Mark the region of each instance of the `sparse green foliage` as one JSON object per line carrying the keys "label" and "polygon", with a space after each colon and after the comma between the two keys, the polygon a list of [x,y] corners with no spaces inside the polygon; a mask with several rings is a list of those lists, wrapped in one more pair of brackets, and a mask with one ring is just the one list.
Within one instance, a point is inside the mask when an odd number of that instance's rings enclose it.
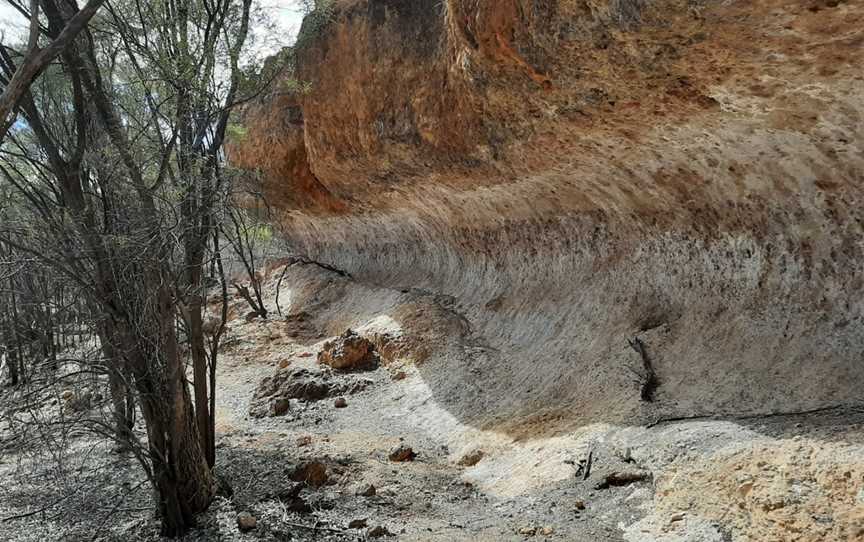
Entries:
{"label": "sparse green foliage", "polygon": [[247,137],[248,133],[248,129],[243,126],[239,124],[234,123],[230,123],[227,128],[227,133],[230,138],[237,141],[242,141]]}
{"label": "sparse green foliage", "polygon": [[297,39],[296,47],[301,47],[309,41],[324,32],[332,21],[336,13],[334,0],[302,0],[302,4],[303,8],[306,13],[303,24]]}

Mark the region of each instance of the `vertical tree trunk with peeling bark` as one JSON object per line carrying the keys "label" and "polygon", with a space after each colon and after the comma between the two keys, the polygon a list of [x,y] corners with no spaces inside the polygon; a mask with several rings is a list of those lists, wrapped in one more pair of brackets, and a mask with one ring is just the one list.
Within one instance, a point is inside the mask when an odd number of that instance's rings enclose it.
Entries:
{"label": "vertical tree trunk with peeling bark", "polygon": [[[170,292],[155,280],[156,274],[148,271],[147,291],[155,291],[155,306],[145,320],[133,326],[126,322],[118,323],[139,399],[148,434],[148,443],[152,464],[152,470],[158,494],[163,536],[179,536],[195,525],[195,517],[209,506],[215,491],[215,485],[201,445],[193,406],[186,384],[185,367],[179,354],[174,325],[174,308]],[[153,367],[160,367],[162,371],[153,371]]]}

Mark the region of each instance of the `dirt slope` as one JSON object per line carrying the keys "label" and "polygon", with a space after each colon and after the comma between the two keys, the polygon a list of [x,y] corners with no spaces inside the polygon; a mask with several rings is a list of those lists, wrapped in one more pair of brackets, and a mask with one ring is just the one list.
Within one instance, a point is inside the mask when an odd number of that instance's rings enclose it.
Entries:
{"label": "dirt slope", "polygon": [[[557,436],[513,435],[471,427],[442,406],[428,375],[446,371],[456,358],[478,348],[456,332],[461,316],[447,308],[447,299],[416,291],[401,292],[363,285],[313,265],[294,264],[274,270],[265,286],[270,306],[277,275],[292,286],[279,297],[286,317],[245,323],[238,319],[229,326],[229,349],[219,377],[223,390],[218,408],[221,461],[233,480],[249,480],[231,504],[235,509],[250,508],[262,521],[262,529],[247,538],[267,538],[267,533],[290,529],[291,522],[312,525],[309,514],[280,514],[266,495],[277,485],[284,466],[305,458],[323,459],[338,475],[331,486],[303,491],[304,498],[315,504],[314,521],[329,528],[343,529],[352,519],[367,518],[370,525],[385,525],[397,540],[562,540],[614,542],[855,541],[864,539],[864,409],[837,409],[804,415],[688,420],[641,427],[596,423]],[[287,363],[289,369],[317,370],[315,357],[329,337],[347,327],[373,340],[382,354],[382,365],[375,370],[332,377],[338,380],[361,377],[370,383],[363,391],[347,395],[347,408],[334,408],[333,398],[310,403],[295,400],[286,416],[263,420],[249,419],[247,411],[256,383]],[[412,463],[389,463],[386,453],[399,442],[411,446],[418,455]],[[463,382],[462,395],[474,393],[483,374],[476,371]],[[638,474],[643,478],[616,484],[603,484],[614,474]],[[328,534],[333,540],[352,540],[364,533],[350,530]],[[378,489],[373,499],[355,494],[370,483]]]}

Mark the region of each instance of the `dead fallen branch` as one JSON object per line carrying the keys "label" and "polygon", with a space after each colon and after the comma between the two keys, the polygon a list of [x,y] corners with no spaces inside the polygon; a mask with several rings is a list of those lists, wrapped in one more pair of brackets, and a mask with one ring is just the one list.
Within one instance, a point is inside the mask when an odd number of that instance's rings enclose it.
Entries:
{"label": "dead fallen branch", "polygon": [[648,479],[648,473],[644,472],[632,471],[634,472],[614,472],[605,476],[602,482],[601,482],[594,488],[600,490],[612,487],[623,487],[635,483],[644,481]]}

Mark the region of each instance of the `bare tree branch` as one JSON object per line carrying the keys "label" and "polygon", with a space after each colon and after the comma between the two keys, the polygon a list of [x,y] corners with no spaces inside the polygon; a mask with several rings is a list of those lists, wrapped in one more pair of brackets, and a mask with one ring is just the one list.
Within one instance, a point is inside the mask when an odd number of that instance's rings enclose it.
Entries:
{"label": "bare tree branch", "polygon": [[34,81],[49,64],[60,55],[63,50],[72,43],[79,33],[83,30],[105,0],[90,0],[85,7],[72,16],[57,38],[44,48],[38,48],[39,17],[38,0],[31,0],[31,12],[30,33],[27,52],[23,61],[7,84],[0,98],[0,143],[4,138],[11,125],[9,117]]}

